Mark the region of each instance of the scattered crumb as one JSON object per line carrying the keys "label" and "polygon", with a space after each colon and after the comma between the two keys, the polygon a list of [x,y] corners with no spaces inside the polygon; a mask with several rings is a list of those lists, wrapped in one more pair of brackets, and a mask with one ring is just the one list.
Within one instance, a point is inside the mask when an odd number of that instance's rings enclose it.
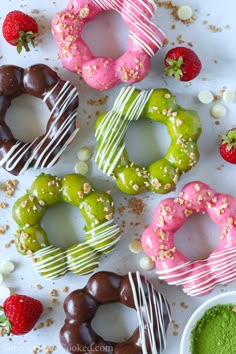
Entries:
{"label": "scattered crumb", "polygon": [[15,243],[15,240],[13,239],[8,242],[9,243],[4,244],[4,248],[6,248],[6,249],[11,247],[11,245]]}
{"label": "scattered crumb", "polygon": [[45,351],[46,349],[45,354],[50,354],[54,352],[57,348],[55,345],[50,345],[52,346],[46,346],[45,349]]}
{"label": "scattered crumb", "polygon": [[43,289],[43,286],[39,284],[38,285],[37,283],[36,288],[40,290]]}
{"label": "scattered crumb", "polygon": [[0,209],[4,209],[9,205],[7,203],[1,202],[0,203]]}
{"label": "scattered crumb", "polygon": [[48,327],[49,327],[55,322],[50,318],[45,321],[45,326]]}
{"label": "scattered crumb", "polygon": [[217,102],[221,100],[221,97],[218,95],[214,95],[214,102]]}
{"label": "scattered crumb", "polygon": [[64,287],[60,290],[64,293],[69,291],[69,288],[66,286]]}
{"label": "scattered crumb", "polygon": [[179,44],[183,44],[185,41],[184,42],[182,34],[180,34],[177,36],[177,40]]}
{"label": "scattered crumb", "polygon": [[53,297],[59,296],[58,295],[58,293],[56,289],[51,289],[53,290],[50,290],[49,294]]}
{"label": "scattered crumb", "polygon": [[0,235],[1,235],[5,234],[8,229],[9,229],[9,225],[4,225],[0,226]]}
{"label": "scattered crumb", "polygon": [[187,309],[188,307],[188,305],[183,302],[181,302],[180,305],[182,308]]}
{"label": "scattered crumb", "polygon": [[207,27],[210,31],[214,33],[221,32],[222,32],[222,28],[220,27],[216,27],[215,25],[209,24]]}
{"label": "scattered crumb", "polygon": [[132,212],[137,215],[141,215],[142,214],[145,207],[145,204],[142,199],[135,198],[131,198],[133,199],[130,199],[128,203],[128,207],[131,208]]}
{"label": "scattered crumb", "polygon": [[16,187],[18,183],[18,181],[16,180],[7,180],[4,186],[1,187],[1,190],[6,193],[3,195],[7,198],[9,198],[15,194]]}
{"label": "scattered crumb", "polygon": [[95,106],[100,106],[105,104],[107,102],[108,96],[105,96],[98,99],[99,100],[92,99],[88,100],[87,103],[88,104],[92,106],[97,105]]}

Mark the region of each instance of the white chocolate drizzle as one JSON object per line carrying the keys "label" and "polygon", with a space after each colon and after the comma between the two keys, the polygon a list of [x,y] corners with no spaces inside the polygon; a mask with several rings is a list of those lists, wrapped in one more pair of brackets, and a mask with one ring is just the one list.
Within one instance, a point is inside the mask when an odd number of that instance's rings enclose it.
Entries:
{"label": "white chocolate drizzle", "polygon": [[121,143],[124,138],[129,125],[133,120],[138,120],[153,91],[154,90],[144,90],[140,91],[133,101],[126,113],[124,113],[125,107],[135,90],[133,86],[129,86],[122,89],[116,99],[112,108],[103,118],[96,130],[95,135],[97,140],[102,139],[96,152],[95,160],[101,170],[108,175],[111,175],[117,164],[125,148],[125,142]]}
{"label": "white chocolate drizzle", "polygon": [[[153,354],[159,354],[165,349],[167,341],[165,327],[164,310],[163,306],[165,306],[165,311],[169,317],[168,319],[170,322],[171,317],[168,304],[165,298],[159,292],[155,291],[153,285],[146,280],[143,281],[140,276],[138,270],[135,274],[135,278],[133,274],[129,272],[128,275],[133,295],[134,302],[137,313],[139,324],[139,330],[142,349],[142,354],[149,354],[150,352]],[[150,343],[150,350],[148,350],[148,343]],[[147,290],[146,292],[144,288],[144,283]],[[137,288],[135,283],[136,278],[137,284]]]}
{"label": "white chocolate drizzle", "polygon": [[[86,274],[90,272],[99,265],[98,257],[98,253],[108,253],[118,242],[120,238],[120,228],[115,224],[113,219],[111,219],[86,232],[86,236],[90,238],[82,243],[75,246],[73,249],[63,250],[55,246],[51,245],[33,253],[32,257],[35,260],[34,265],[35,270],[40,273],[45,279],[52,279],[62,277],[67,271],[77,272],[80,274]],[[68,257],[76,255],[79,251],[79,257],[75,258],[71,261]],[[100,247],[96,246],[101,243]],[[39,259],[43,257],[45,259]]]}
{"label": "white chocolate drizzle", "polygon": [[[120,229],[117,225],[113,223],[113,219],[110,220],[86,232],[86,238],[87,242],[91,247],[96,248],[97,252],[105,253],[109,252],[110,248],[115,246],[117,242],[118,242],[120,238],[119,233],[120,235]],[[101,243],[105,243],[99,247],[97,245]],[[108,238],[109,239],[110,239],[109,243],[107,243]],[[106,230],[103,230],[104,226]],[[100,232],[101,227],[102,229]],[[95,234],[95,236],[92,235]]]}
{"label": "white chocolate drizzle", "polygon": [[[34,263],[34,267],[37,272],[42,273],[46,273],[41,275],[47,279],[52,279],[62,277],[67,271],[67,265],[65,261],[65,252],[64,252],[59,248],[55,246],[51,245],[51,246],[46,247],[41,250],[37,251],[33,254],[33,258],[35,259]],[[38,262],[37,258],[42,258],[40,257],[44,257],[46,258],[39,261]],[[55,252],[57,252],[56,256]]]}
{"label": "white chocolate drizzle", "polygon": [[123,18],[135,28],[135,31],[131,30],[129,36],[132,40],[138,44],[140,48],[146,52],[149,56],[153,56],[156,52],[155,48],[159,49],[162,45],[163,39],[165,36],[164,34],[150,19],[154,14],[156,10],[156,3],[152,0],[145,1],[143,0],[138,0],[134,1],[130,0],[123,1],[119,0],[92,0],[98,7],[104,10],[115,10],[122,15]]}
{"label": "white chocolate drizzle", "polygon": [[[177,267],[157,271],[159,278],[163,280],[168,280],[168,284],[173,285],[184,285],[183,291],[191,296],[203,295],[201,294],[207,293],[211,290],[218,284],[230,282],[236,279],[236,247],[232,247],[218,252],[214,252],[208,259],[200,261],[191,262],[187,262],[182,264]],[[176,280],[174,279],[179,278]]]}
{"label": "white chocolate drizzle", "polygon": [[[34,139],[31,143],[24,143],[21,141],[16,141],[16,142],[0,161],[0,167],[6,162],[6,170],[10,172],[15,169],[17,165],[23,162],[28,153],[29,155],[29,156],[23,165],[19,174],[22,175],[27,170],[46,141],[52,134],[55,127],[61,119],[62,115],[66,114],[66,111],[70,105],[78,96],[78,90],[68,81],[66,81],[59,93],[55,104],[51,111],[51,116],[57,108],[59,110],[58,114],[45,135],[42,140],[37,143],[38,138]],[[52,151],[57,149],[60,144],[70,131],[72,126],[74,126],[77,115],[77,108],[71,112],[60,126],[50,140],[50,141],[42,150],[39,156],[32,167],[33,168],[42,168],[46,167],[48,168],[52,167],[59,158],[68,145],[70,144],[78,132],[79,128],[74,129],[73,133],[69,137],[63,144],[52,160],[48,164],[48,160]],[[58,83],[44,96],[43,102],[46,102],[47,100],[57,87]]]}

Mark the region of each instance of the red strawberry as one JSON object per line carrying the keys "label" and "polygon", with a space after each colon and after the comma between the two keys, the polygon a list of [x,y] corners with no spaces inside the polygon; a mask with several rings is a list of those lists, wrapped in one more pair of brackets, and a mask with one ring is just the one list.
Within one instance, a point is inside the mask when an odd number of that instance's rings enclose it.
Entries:
{"label": "red strawberry", "polygon": [[34,40],[38,31],[38,25],[36,21],[30,16],[18,10],[15,10],[8,13],[3,23],[2,28],[2,32],[5,39],[8,43],[16,47],[19,54],[24,47],[27,52],[30,51],[29,44],[31,44],[34,48],[35,46]]}
{"label": "red strawberry", "polygon": [[221,141],[219,150],[221,155],[223,159],[230,163],[235,164],[236,164],[236,127],[226,132],[226,135],[223,135]]}
{"label": "red strawberry", "polygon": [[165,71],[168,76],[174,76],[176,80],[184,81],[188,81],[192,80],[200,73],[202,65],[200,60],[193,50],[185,47],[175,47],[166,54],[165,61],[166,68]]}
{"label": "red strawberry", "polygon": [[25,295],[20,295],[16,294],[9,297],[4,302],[2,308],[0,305],[0,326],[7,334],[22,335],[27,333],[33,328],[35,324],[38,320],[43,310],[43,307],[40,301]]}

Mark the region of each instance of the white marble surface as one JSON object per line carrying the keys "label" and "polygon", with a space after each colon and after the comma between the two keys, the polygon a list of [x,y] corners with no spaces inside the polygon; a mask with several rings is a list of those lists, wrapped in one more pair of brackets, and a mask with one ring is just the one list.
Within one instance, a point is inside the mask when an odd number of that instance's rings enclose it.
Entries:
{"label": "white marble surface", "polygon": [[[226,116],[220,119],[218,124],[210,115],[211,105],[201,105],[196,98],[200,90],[207,89],[217,95],[224,85],[235,90],[236,48],[234,41],[236,30],[234,0],[221,1],[217,0],[200,1],[191,0],[187,2],[193,9],[198,19],[188,27],[179,21],[174,21],[170,10],[158,8],[154,20],[165,32],[169,40],[169,45],[158,52],[152,60],[151,73],[136,87],[143,88],[167,87],[176,94],[178,102],[185,107],[196,109],[202,120],[203,131],[199,140],[200,160],[194,169],[182,177],[175,192],[170,193],[167,197],[175,196],[186,183],[195,180],[206,182],[219,191],[236,195],[235,180],[235,166],[228,164],[221,159],[218,152],[219,135],[236,123],[236,103],[228,104]],[[115,88],[107,92],[98,92],[86,86],[78,76],[64,69],[57,57],[57,48],[50,31],[50,23],[53,15],[67,4],[66,0],[55,1],[21,0],[1,1],[0,24],[8,11],[18,9],[29,13],[34,8],[38,11],[33,14],[40,24],[40,43],[31,53],[18,55],[14,47],[8,45],[0,35],[0,64],[16,64],[24,67],[41,62],[57,68],[61,77],[70,80],[78,87],[80,94],[79,123],[81,128],[78,137],[66,151],[58,164],[50,170],[51,173],[61,175],[73,172],[78,149],[86,145],[95,148],[94,125],[97,111],[108,110],[121,86]],[[88,278],[68,274],[61,280],[50,282],[44,280],[33,271],[30,261],[21,257],[16,251],[13,244],[7,251],[3,246],[12,239],[16,226],[11,218],[11,205],[31,184],[38,171],[29,171],[23,176],[18,178],[19,183],[15,197],[9,200],[9,207],[0,211],[0,224],[10,224],[9,231],[0,237],[0,260],[10,259],[16,262],[16,271],[5,278],[4,284],[10,287],[12,292],[23,293],[39,298],[43,302],[45,309],[41,321],[51,318],[54,322],[52,326],[35,331],[25,336],[13,337],[11,342],[5,337],[0,339],[0,354],[31,353],[35,347],[41,345],[44,354],[46,345],[57,345],[55,353],[64,354],[58,338],[59,330],[64,320],[62,305],[66,294],[61,292],[61,288],[68,285],[70,291],[83,286]],[[147,193],[137,198],[143,198],[146,206],[142,216],[135,215],[128,207],[124,215],[119,215],[118,208],[128,204],[128,198],[120,193],[112,181],[101,174],[91,160],[88,176],[97,188],[104,189],[110,188],[117,207],[116,219],[119,224],[124,222],[121,242],[113,253],[102,258],[100,270],[105,269],[113,270],[121,274],[138,269],[149,278],[166,297],[171,305],[172,316],[178,328],[171,324],[168,331],[168,344],[164,354],[178,354],[181,336],[186,322],[195,309],[206,300],[222,291],[234,290],[236,283],[219,287],[206,297],[190,298],[183,293],[181,288],[160,284],[154,271],[142,271],[139,267],[140,255],[134,255],[129,252],[128,245],[130,240],[141,235],[145,225],[151,221],[154,208],[158,202],[167,196],[156,195]],[[119,16],[106,13],[87,25],[84,34],[95,54],[102,54],[119,56],[126,47],[128,33]],[[194,259],[207,257],[217,244],[218,238],[218,229],[206,216],[196,215],[176,234],[176,243],[185,254]],[[163,59],[168,49],[177,44],[177,35],[182,35],[185,46],[189,42],[193,42],[193,48],[201,59],[203,67],[199,77],[189,84],[177,82],[172,78],[167,78],[163,73],[164,68]],[[42,102],[25,97],[19,97],[7,113],[7,119],[15,134],[20,138],[29,139],[43,131],[47,121],[48,113]],[[128,150],[140,163],[158,159],[168,145],[168,136],[164,128],[159,124],[153,131],[148,125],[144,127],[139,124],[128,131]],[[78,227],[78,212],[73,208],[59,206],[49,210],[44,221],[52,243],[62,244],[61,238],[66,234],[67,245],[73,242],[73,237],[82,239],[83,220]],[[122,340],[136,324],[135,312],[120,311],[120,307],[109,306],[105,322],[103,317],[98,318],[97,326],[102,327],[107,339]],[[89,105],[87,101],[101,98],[109,95],[107,103],[103,106]],[[51,304],[50,289],[57,289],[59,294],[56,304]],[[0,169],[0,182],[3,183],[12,176]],[[214,33],[208,29],[208,24],[222,28],[221,32]],[[173,4],[180,5],[187,4],[182,0],[174,0]],[[4,201],[4,194],[0,191],[0,201]],[[37,283],[43,286],[42,291],[36,288]],[[47,307],[53,305],[53,311],[48,312]],[[177,29],[170,29],[175,22]]]}

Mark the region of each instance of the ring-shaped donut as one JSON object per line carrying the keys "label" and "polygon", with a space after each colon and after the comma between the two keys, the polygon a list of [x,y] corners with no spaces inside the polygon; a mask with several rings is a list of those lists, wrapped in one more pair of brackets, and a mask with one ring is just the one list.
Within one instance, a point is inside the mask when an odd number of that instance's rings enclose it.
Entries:
{"label": "ring-shaped donut", "polygon": [[[78,131],[77,124],[77,112],[79,104],[78,97],[78,91],[69,81],[65,81],[60,78],[54,70],[43,64],[36,64],[25,69],[12,65],[4,65],[0,67],[0,164],[5,170],[14,175],[23,174],[27,169],[32,168],[36,169],[43,168],[49,168],[56,163],[67,146],[71,143]],[[12,102],[12,100],[23,94],[27,94],[42,99],[45,103],[50,111],[50,116],[47,125],[46,130],[44,134],[36,138],[31,142],[26,142],[16,139],[5,120],[6,113]]]}
{"label": "ring-shaped donut", "polygon": [[[56,15],[52,22],[52,32],[56,41],[59,46],[59,55],[63,64],[68,70],[81,74],[86,83],[90,86],[98,90],[106,90],[122,82],[130,84],[140,81],[146,77],[148,73],[150,65],[150,59],[158,50],[161,47],[165,37],[162,31],[150,21],[156,10],[156,3],[152,0],[147,1],[139,0],[70,0],[67,7]],[[128,47],[125,53],[120,57],[116,59],[105,57],[95,57],[81,36],[82,31],[85,25],[96,17],[100,12],[114,10],[120,14],[124,22],[130,30]]]}
{"label": "ring-shaped donut", "polygon": [[[174,198],[169,198],[161,201],[156,208],[153,221],[145,230],[142,236],[142,243],[144,252],[155,259],[158,277],[164,280],[169,284],[174,285],[182,285],[184,292],[191,296],[198,295],[205,295],[209,293],[219,284],[224,284],[232,281],[236,279],[236,273],[235,269],[236,259],[236,198],[231,195],[227,194],[218,193],[208,185],[201,182],[196,181],[188,184],[184,187],[178,197]],[[219,227],[220,235],[218,246],[205,260],[193,261],[189,261],[176,247],[174,241],[175,232],[180,229],[187,219],[192,213],[207,213],[212,221]]]}
{"label": "ring-shaped donut", "polygon": [[[166,329],[171,319],[170,315],[169,306],[164,296],[155,290],[152,284],[137,272],[121,276],[115,273],[102,271],[95,274],[90,278],[87,284],[84,288],[76,290],[67,296],[64,303],[64,308],[66,315],[65,323],[60,332],[60,340],[63,348],[71,353],[91,354],[93,353],[106,354],[139,354],[148,353],[157,354],[163,351],[166,345]],[[137,311],[139,325],[129,339],[122,343],[108,342],[96,333],[92,327],[91,323],[100,305],[107,304],[117,302]]]}
{"label": "ring-shaped donut", "polygon": [[[174,96],[168,89],[138,90],[131,86],[122,89],[116,99],[113,108],[107,113],[102,114],[98,119],[96,123],[95,134],[97,141],[97,146],[95,160],[99,167],[105,174],[110,175],[114,178],[119,189],[123,192],[129,194],[139,194],[146,190],[163,194],[174,190],[179,179],[182,174],[188,171],[197,163],[199,156],[197,141],[201,132],[201,126],[200,119],[195,111],[191,110],[187,110],[178,105]],[[125,146],[125,136],[129,123],[142,118],[146,118],[165,124],[171,138],[171,142],[165,157],[153,163],[147,167],[143,167],[134,162],[129,159]],[[141,142],[145,149],[145,141]]]}
{"label": "ring-shaped donut", "polygon": [[[33,259],[34,268],[45,278],[52,279],[62,277],[66,272],[70,272],[80,275],[86,274],[92,272],[99,264],[99,258],[102,253],[106,254],[112,250],[119,240],[120,233],[119,228],[114,222],[113,218],[114,208],[114,203],[109,193],[95,190],[87,178],[78,174],[73,174],[67,175],[61,178],[47,174],[41,174],[36,178],[27,194],[16,201],[13,207],[13,217],[19,228],[16,233],[16,248],[22,255],[29,256]],[[41,223],[42,219],[48,208],[61,202],[64,202],[77,207],[80,211],[86,223],[85,228],[85,237],[83,242],[73,245],[66,249],[63,249],[50,244],[46,231],[42,228]]]}

